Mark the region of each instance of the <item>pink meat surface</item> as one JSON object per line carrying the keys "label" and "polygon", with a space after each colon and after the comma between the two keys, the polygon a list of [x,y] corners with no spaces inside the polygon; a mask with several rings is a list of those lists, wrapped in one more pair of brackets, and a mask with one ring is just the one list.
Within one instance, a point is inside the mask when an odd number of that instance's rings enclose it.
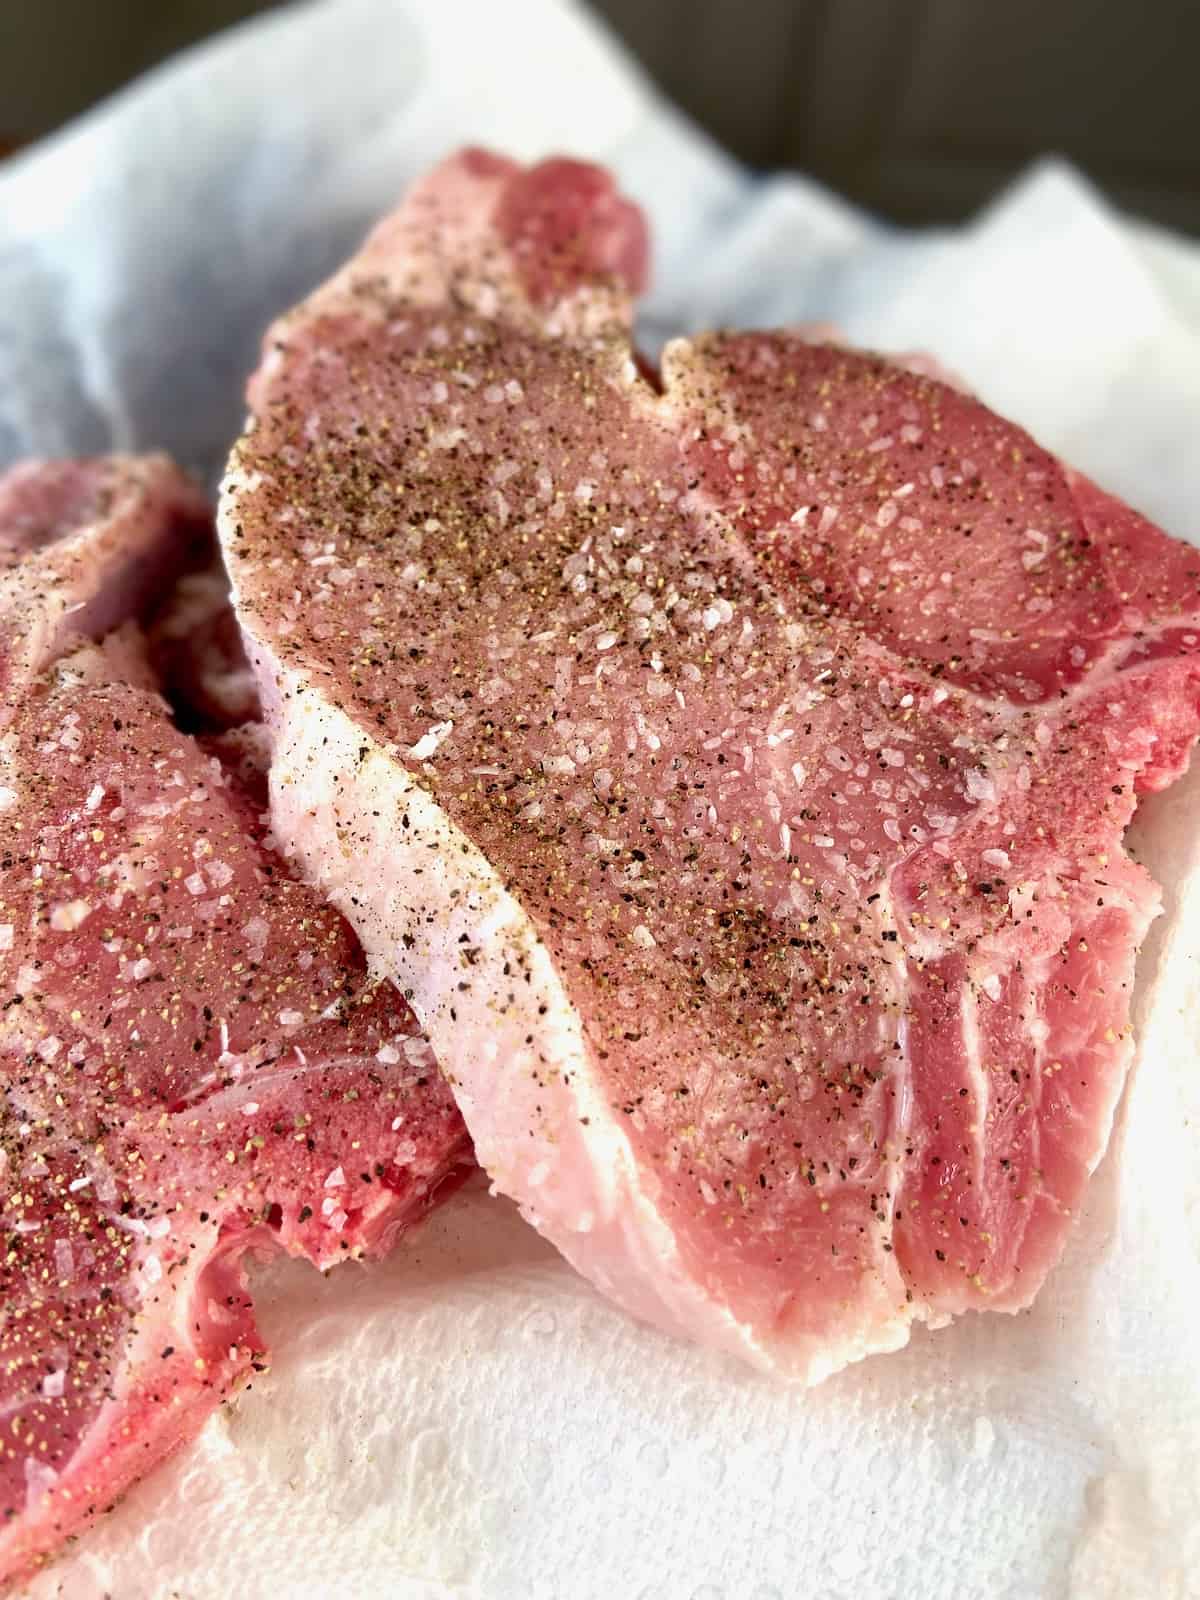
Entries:
{"label": "pink meat surface", "polygon": [[254,423],[232,456],[219,526],[272,737],[273,826],[414,1003],[495,1184],[600,1287],[640,1316],[808,1382],[971,1308],[1024,1308],[1051,1268],[1105,1145],[1131,1052],[1129,1002],[1136,946],[1159,903],[1155,885],[1121,848],[1138,793],[1179,775],[1197,729],[1200,688],[1200,557],[1064,467],[1019,429],[925,372],[785,333],[718,335],[668,345],[656,383],[630,347],[631,300],[645,272],[643,224],[596,170],[559,160],[529,169],[470,151],[433,172],[336,278],[270,331],[250,390]]}
{"label": "pink meat surface", "polygon": [[[0,1582],[25,1573],[200,1427],[210,1411],[265,1360],[245,1275],[247,1253],[285,1250],[322,1267],[383,1251],[470,1167],[468,1137],[411,1012],[389,984],[372,979],[347,923],[293,878],[266,842],[252,777],[178,730],[155,686],[141,634],[128,624],[99,645],[77,643],[52,659],[31,659],[21,627],[63,651],[61,591],[67,582],[84,615],[118,616],[132,548],[106,518],[155,479],[153,507],[128,525],[160,574],[187,552],[200,501],[166,462],[40,468],[17,478],[23,499],[49,508],[44,537],[8,520],[0,540],[27,553],[12,564],[0,631],[6,678],[0,798],[0,1166],[5,1255],[0,1271]],[[62,484],[104,480],[106,499],[57,493]],[[0,482],[0,506],[12,507],[11,480]],[[184,507],[188,542],[181,544],[177,507]]]}
{"label": "pink meat surface", "polygon": [[211,514],[199,489],[164,456],[116,456],[69,460],[29,460],[0,475],[0,615],[4,618],[0,670],[0,697],[10,700],[18,684],[78,637],[99,637],[125,619],[141,617],[156,606],[169,582],[200,560],[210,544]]}

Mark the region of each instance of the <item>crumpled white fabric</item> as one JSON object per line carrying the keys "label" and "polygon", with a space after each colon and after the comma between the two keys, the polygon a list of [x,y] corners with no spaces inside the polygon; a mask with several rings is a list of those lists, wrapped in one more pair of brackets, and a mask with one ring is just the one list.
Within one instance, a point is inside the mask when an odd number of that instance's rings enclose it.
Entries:
{"label": "crumpled white fabric", "polygon": [[[1181,1600],[1200,1594],[1200,1395],[1192,1347],[1200,1302],[1200,843],[1200,774],[1142,808],[1137,847],[1167,888],[1167,906],[1139,967],[1140,1066],[1066,1259],[1029,1315],[972,1319],[799,1394],[634,1325],[599,1298],[479,1184],[383,1267],[317,1275],[295,1264],[268,1272],[259,1289],[275,1367],[29,1591],[37,1597],[272,1597],[518,1600],[884,1600],[914,1594],[925,1600]],[[565,0],[330,0],[272,16],[177,61],[0,175],[0,464],[21,454],[165,446],[213,482],[241,415],[241,385],[265,322],[335,265],[412,176],[463,141],[488,142],[523,158],[561,150],[605,160],[652,216],[657,272],[641,330],[648,345],[690,326],[832,320],[861,343],[932,350],[984,395],[1181,536],[1200,540],[1200,251],[1120,218],[1067,166],[1043,163],[966,228],[913,233],[890,229],[795,175],[753,180],[666,106],[591,21]]]}

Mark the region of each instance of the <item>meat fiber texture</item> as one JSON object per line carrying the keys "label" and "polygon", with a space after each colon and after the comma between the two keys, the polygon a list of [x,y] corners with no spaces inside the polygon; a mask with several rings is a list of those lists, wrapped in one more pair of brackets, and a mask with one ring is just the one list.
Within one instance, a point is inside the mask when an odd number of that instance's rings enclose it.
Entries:
{"label": "meat fiber texture", "polygon": [[[1143,803],[1130,839],[1166,895],[1139,962],[1135,1073],[1076,1233],[1031,1314],[969,1319],[800,1395],[640,1327],[603,1302],[512,1214],[474,1189],[437,1215],[404,1261],[313,1286],[311,1270],[285,1267],[260,1320],[276,1357],[270,1374],[208,1426],[194,1450],[137,1491],[36,1594],[247,1595],[680,1596],[705,1600],[821,1596],[1188,1596],[1196,1587],[1198,1405],[1191,1343],[1198,1289],[1195,1032],[1200,891],[1195,842],[1196,776]],[[563,149],[608,163],[653,219],[656,274],[642,329],[647,346],[685,328],[830,319],[870,346],[931,349],[986,399],[1181,537],[1196,539],[1200,465],[1192,442],[1200,406],[1200,270],[1190,247],[1124,223],[1065,167],[1043,166],[965,230],[912,236],[883,229],[794,177],[750,181],[666,109],[574,10],[556,5],[423,7],[352,0],[269,20],[181,63],[1,179],[0,454],[162,443],[214,476],[242,417],[241,387],[265,323],[347,255],[409,180],[454,146],[474,139],[528,158]]]}

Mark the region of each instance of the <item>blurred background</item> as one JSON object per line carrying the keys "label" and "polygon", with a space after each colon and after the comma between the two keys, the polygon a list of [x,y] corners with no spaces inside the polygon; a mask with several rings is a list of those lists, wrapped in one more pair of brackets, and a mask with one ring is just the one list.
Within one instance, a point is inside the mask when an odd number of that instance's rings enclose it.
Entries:
{"label": "blurred background", "polygon": [[[1200,51],[1200,0],[592,0],[591,9],[604,17],[676,102],[742,160],[758,168],[791,167],[808,172],[875,211],[904,223],[957,220],[973,211],[1034,157],[1049,150],[1067,155],[1125,208],[1200,236],[1200,118],[1196,82]],[[273,8],[272,0],[0,0],[0,155],[47,133],[169,54],[237,21]]]}

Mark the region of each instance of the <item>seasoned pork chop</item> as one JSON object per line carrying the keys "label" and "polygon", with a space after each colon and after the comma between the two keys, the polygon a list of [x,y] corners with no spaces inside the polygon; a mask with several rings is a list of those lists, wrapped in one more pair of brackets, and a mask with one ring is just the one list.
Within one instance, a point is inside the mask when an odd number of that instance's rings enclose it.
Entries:
{"label": "seasoned pork chop", "polygon": [[469,151],[425,179],[338,276],[270,331],[222,498],[221,535],[271,734],[273,827],[414,1003],[495,1184],[601,1288],[641,1316],[808,1382],[967,1309],[1026,1307],[1054,1261],[1106,1141],[1127,1064],[1133,956],[1159,897],[1121,845],[1137,791],[1179,774],[1198,726],[1200,559],[1048,456],[1022,431],[929,375],[787,334],[717,335],[667,346],[660,382],[647,378],[630,344],[630,308],[646,264],[641,218],[596,170],[560,160],[529,169]]}
{"label": "seasoned pork chop", "polygon": [[[3,647],[0,651],[0,692],[11,705],[8,688],[34,673],[75,638],[98,638],[122,621],[141,616],[158,603],[166,586],[198,560],[210,541],[211,516],[200,490],[163,455],[26,461],[0,476],[0,614],[4,619]],[[0,721],[9,707],[0,699]]]}
{"label": "seasoned pork chop", "polygon": [[[0,1581],[27,1571],[186,1438],[265,1356],[246,1283],[246,1252],[283,1248],[321,1266],[382,1251],[469,1167],[467,1135],[411,1013],[392,987],[372,979],[346,922],[293,878],[266,843],[250,781],[174,726],[133,625],[49,661],[33,658],[30,637],[60,650],[66,588],[83,615],[117,619],[134,546],[108,522],[155,479],[154,503],[129,524],[158,572],[169,570],[181,552],[175,508],[185,507],[189,534],[201,504],[166,463],[125,462],[23,471],[17,482],[26,503],[44,489],[45,537],[9,519],[2,537],[13,552],[0,627],[6,678],[0,797],[0,1183],[6,1237],[0,1289]],[[106,498],[55,498],[66,481],[104,481]],[[12,480],[0,481],[0,505],[12,508]]]}

